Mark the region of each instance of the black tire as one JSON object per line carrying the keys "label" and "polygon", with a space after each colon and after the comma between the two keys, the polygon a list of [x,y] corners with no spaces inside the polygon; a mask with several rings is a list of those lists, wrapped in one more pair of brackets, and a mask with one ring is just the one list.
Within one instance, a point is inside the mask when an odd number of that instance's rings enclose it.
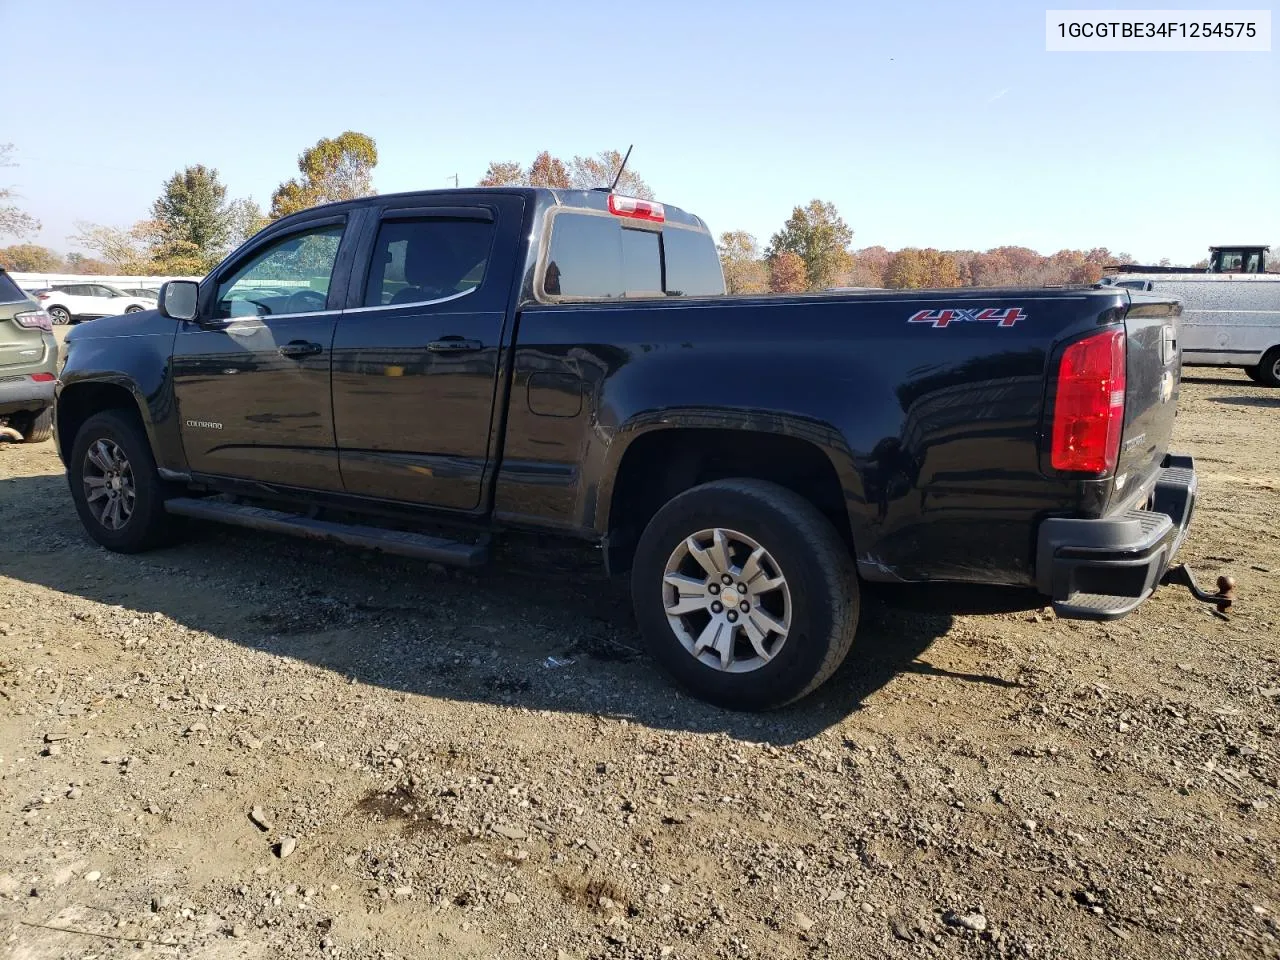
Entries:
{"label": "black tire", "polygon": [[[168,488],[159,475],[145,434],[136,417],[125,411],[108,410],[94,415],[85,422],[75,436],[68,468],[68,477],[72,497],[81,520],[91,538],[109,550],[122,553],[141,552],[175,541],[183,528],[178,519],[166,513],[163,504]],[[88,501],[85,483],[86,469],[97,471],[89,462],[89,451],[100,439],[116,446],[127,462],[134,494],[132,512],[117,529],[112,529],[96,516]]]}
{"label": "black tire", "polygon": [[1274,388],[1280,386],[1280,346],[1269,349],[1264,355],[1258,367],[1258,376],[1254,378],[1261,385]]}
{"label": "black tire", "polygon": [[69,312],[65,307],[59,306],[53,306],[46,309],[46,313],[50,316],[51,322],[55,325],[66,325],[70,323],[72,318]]}
{"label": "black tire", "polygon": [[126,308],[125,313],[130,314],[141,312],[144,308],[140,306],[134,305]]}
{"label": "black tire", "polygon": [[1243,372],[1252,380],[1256,383],[1261,383],[1261,378],[1260,367],[1256,365],[1244,367],[1242,368]]}
{"label": "black tire", "polygon": [[[834,527],[809,501],[781,485],[754,479],[726,479],[703,484],[678,495],[657,512],[640,538],[632,570],[632,600],[641,632],[652,655],[681,686],[700,699],[734,710],[759,711],[777,708],[802,698],[826,681],[846,657],[855,635],[859,614],[859,585],[849,549]],[[669,559],[686,539],[704,530],[724,528],[749,537],[768,552],[790,591],[791,623],[784,642],[773,650],[773,658],[748,672],[733,673],[701,661],[686,647],[669,623],[664,600],[664,579]],[[737,629],[734,649],[744,649],[751,656],[743,630]],[[740,556],[733,559],[739,570],[742,566]]]}
{"label": "black tire", "polygon": [[53,430],[52,408],[46,408],[45,410],[35,414],[26,414],[19,423],[13,425],[23,437],[23,443],[39,443],[51,439]]}

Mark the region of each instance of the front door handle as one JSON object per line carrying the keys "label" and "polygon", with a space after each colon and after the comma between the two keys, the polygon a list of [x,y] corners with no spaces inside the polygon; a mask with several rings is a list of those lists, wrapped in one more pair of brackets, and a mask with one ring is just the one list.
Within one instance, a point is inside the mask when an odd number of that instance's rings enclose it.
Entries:
{"label": "front door handle", "polygon": [[428,351],[435,353],[478,351],[484,347],[481,340],[467,339],[454,335],[445,337],[427,344]]}
{"label": "front door handle", "polygon": [[279,347],[278,351],[283,357],[298,358],[321,353],[324,348],[319,343],[296,340]]}

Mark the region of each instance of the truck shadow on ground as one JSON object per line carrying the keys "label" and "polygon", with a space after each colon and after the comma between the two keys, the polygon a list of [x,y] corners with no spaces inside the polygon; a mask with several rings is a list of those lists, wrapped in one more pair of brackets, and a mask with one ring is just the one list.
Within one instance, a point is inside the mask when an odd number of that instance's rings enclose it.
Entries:
{"label": "truck shadow on ground", "polygon": [[1226,405],[1271,408],[1280,408],[1280,395],[1275,396],[1234,396],[1210,398],[1213,402]]}
{"label": "truck shadow on ground", "polygon": [[1247,377],[1243,371],[1226,371],[1216,374],[1189,374],[1184,368],[1180,378],[1183,382],[1215,385],[1236,386],[1255,386],[1254,382]]}
{"label": "truck shadow on ground", "polygon": [[[855,649],[834,677],[815,694],[795,705],[767,714],[735,713],[710,706],[678,691],[641,650],[625,585],[604,578],[596,551],[576,546],[553,546],[522,538],[503,547],[492,566],[479,572],[453,571],[416,561],[214,525],[194,524],[182,545],[135,556],[116,555],[96,547],[83,532],[61,476],[37,476],[0,482],[0,513],[13,519],[0,545],[0,575],[148,616],[157,613],[187,628],[333,672],[349,680],[410,694],[531,709],[620,717],[655,728],[727,734],[745,740],[793,743],[835,726],[903,674],[926,675],[940,684],[1019,686],[1000,676],[944,670],[921,658],[954,623],[945,592],[867,589]],[[1031,609],[1040,605],[1036,599],[992,594],[989,610]]]}

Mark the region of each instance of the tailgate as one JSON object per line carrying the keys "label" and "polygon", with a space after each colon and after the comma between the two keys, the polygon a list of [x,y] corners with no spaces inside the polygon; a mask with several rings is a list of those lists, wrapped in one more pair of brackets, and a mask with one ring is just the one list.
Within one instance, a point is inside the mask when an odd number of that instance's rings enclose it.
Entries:
{"label": "tailgate", "polygon": [[28,313],[39,308],[27,301],[17,303],[0,303],[0,377],[11,376],[44,369],[47,365],[47,351],[43,332],[40,328],[20,326],[13,318],[17,313]]}
{"label": "tailgate", "polygon": [[1125,317],[1126,339],[1126,389],[1123,430],[1116,470],[1112,503],[1126,505],[1143,495],[1157,475],[1172,438],[1180,381],[1181,352],[1179,343],[1181,306],[1178,301],[1152,294],[1132,293],[1130,306]]}

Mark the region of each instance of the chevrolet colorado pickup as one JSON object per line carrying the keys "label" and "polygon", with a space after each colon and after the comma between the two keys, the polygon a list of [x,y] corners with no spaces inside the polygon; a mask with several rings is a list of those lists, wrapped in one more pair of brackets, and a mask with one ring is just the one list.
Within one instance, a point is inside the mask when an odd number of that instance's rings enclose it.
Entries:
{"label": "chevrolet colorado pickup", "polygon": [[597,544],[611,576],[629,575],[638,626],[655,658],[694,695],[735,709],[769,709],[802,697],[829,678],[854,641],[863,581],[954,581],[1034,587],[1065,617],[1123,617],[1154,592],[1186,534],[1197,492],[1192,459],[1168,452],[1179,388],[1178,302],[1113,288],[874,291],[796,296],[727,296],[713,239],[702,220],[673,207],[601,191],[491,188],[376,196],[314,208],[273,222],[200,281],[169,281],[156,309],[74,328],[56,391],[55,432],[76,508],[91,537],[112,551],[140,551],[172,540],[189,517],[342,542],[454,565],[482,564],[494,536],[510,530],[553,532]]}

